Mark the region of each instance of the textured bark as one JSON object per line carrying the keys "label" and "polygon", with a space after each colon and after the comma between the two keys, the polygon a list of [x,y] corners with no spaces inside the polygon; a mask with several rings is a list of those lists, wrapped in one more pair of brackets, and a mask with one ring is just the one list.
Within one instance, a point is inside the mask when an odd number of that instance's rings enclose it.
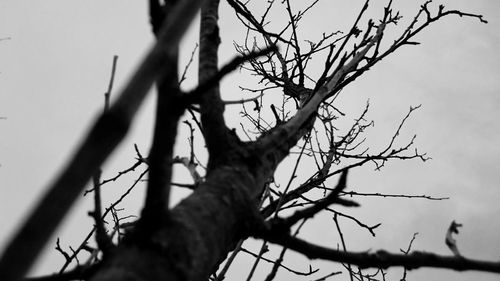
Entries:
{"label": "textured bark", "polygon": [[214,170],[204,183],[200,185],[196,191],[173,209],[168,217],[159,218],[157,222],[161,228],[151,236],[145,239],[140,232],[131,234],[125,242],[103,263],[102,267],[92,280],[206,280],[240,238],[247,237],[257,217],[257,206],[258,198],[264,185],[262,179],[255,178],[249,170],[243,164],[237,167],[222,166]]}
{"label": "textured bark", "polygon": [[[103,263],[102,267],[91,280],[206,280],[216,269],[240,239],[248,237],[252,226],[262,222],[257,207],[265,182],[275,169],[263,169],[274,164],[261,165],[267,160],[249,151],[251,147],[246,146],[230,133],[225,124],[223,117],[224,106],[220,98],[219,87],[215,85],[203,93],[200,102],[201,120],[210,157],[207,179],[197,187],[193,194],[184,200],[168,213],[158,212],[143,212],[143,217],[133,232],[128,234],[126,239]],[[218,70],[217,52],[220,41],[217,24],[219,0],[208,0],[202,8],[201,18],[199,78],[201,85],[217,74]],[[165,195],[160,192],[149,193],[146,208],[156,205],[149,202],[160,202]],[[162,180],[154,184],[166,184]],[[154,157],[156,153],[152,150],[150,155]],[[173,93],[160,93],[166,96]],[[161,198],[156,199],[154,193]],[[160,132],[161,127],[155,129]],[[148,213],[147,220],[143,220]]]}
{"label": "textured bark", "polygon": [[[242,143],[236,135],[227,128],[223,116],[224,108],[216,78],[222,75],[218,68],[218,47],[220,43],[218,20],[218,0],[206,0],[202,6],[200,26],[199,82],[203,91],[195,97],[200,106],[201,123],[209,155],[207,175],[192,194],[171,210],[167,210],[171,172],[171,163],[178,122],[186,106],[186,97],[181,95],[178,85],[177,68],[178,43],[201,1],[191,0],[150,0],[150,18],[158,42],[113,106],[98,120],[75,157],[51,189],[49,194],[0,260],[0,279],[17,281],[25,273],[32,261],[88,180],[125,135],[134,115],[154,80],[160,85],[154,139],[149,159],[150,174],[144,211],[140,220],[119,245],[105,253],[102,263],[93,266],[90,279],[99,281],[116,280],[146,281],[157,280],[207,280],[238,242],[252,235],[286,246],[310,257],[350,263],[363,267],[387,267],[396,265],[408,267],[431,266],[458,269],[475,269],[499,272],[499,264],[464,259],[460,257],[441,257],[430,254],[395,255],[382,251],[374,253],[351,253],[319,247],[289,235],[289,226],[303,218],[312,216],[327,206],[328,200],[318,201],[317,205],[290,217],[274,230],[272,222],[265,227],[258,206],[265,184],[274,173],[277,166],[290,152],[300,139],[312,130],[319,105],[386,56],[404,44],[414,44],[410,39],[427,25],[448,14],[477,17],[484,22],[481,16],[453,11],[443,12],[441,6],[438,16],[431,17],[424,3],[421,12],[427,12],[427,21],[417,29],[409,31],[382,54],[378,52],[385,25],[397,20],[388,18],[391,13],[388,6],[383,20],[376,28],[374,35],[367,31],[366,40],[349,55],[344,56],[335,70],[329,75],[329,64],[314,91],[303,88],[303,70],[300,56],[297,57],[300,73],[299,86],[296,90],[287,77],[285,60],[276,53],[283,67],[285,94],[300,99],[300,108],[292,118],[279,121],[277,126],[265,133],[255,142]],[[232,7],[255,25],[260,25],[239,1],[228,1]],[[350,32],[337,54],[339,54],[353,33]],[[295,33],[296,53],[301,53]],[[256,29],[266,36],[262,26]],[[367,2],[355,23],[367,7]],[[366,57],[374,50],[374,57]]]}
{"label": "textured bark", "polygon": [[[217,84],[206,91],[201,95],[200,106],[201,123],[203,127],[204,136],[209,154],[208,170],[210,170],[224,160],[226,153],[224,153],[227,149],[235,146],[235,138],[231,138],[228,128],[226,126],[223,115],[224,111],[224,105],[221,99],[219,85]],[[220,41],[218,22],[218,12],[219,0],[208,0],[201,9],[200,30],[199,67],[198,71],[199,83],[203,84],[216,75],[218,71],[218,49]]]}

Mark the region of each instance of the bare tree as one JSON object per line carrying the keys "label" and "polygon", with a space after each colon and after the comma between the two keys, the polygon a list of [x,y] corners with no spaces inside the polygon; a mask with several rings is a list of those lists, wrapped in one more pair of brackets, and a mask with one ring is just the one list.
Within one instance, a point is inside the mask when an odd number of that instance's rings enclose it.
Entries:
{"label": "bare tree", "polygon": [[[407,45],[416,45],[415,36],[444,17],[455,16],[474,18],[486,23],[482,16],[424,3],[400,35],[386,39],[387,31],[399,24],[401,17],[389,0],[380,19],[365,19],[369,1],[367,0],[348,31],[326,33],[316,42],[304,42],[297,29],[301,20],[319,1],[312,1],[300,10],[288,1],[267,1],[263,14],[253,13],[251,3],[234,0],[226,0],[248,32],[245,41],[234,43],[239,55],[222,68],[218,68],[218,49],[220,42],[218,20],[219,0],[150,1],[150,19],[157,42],[115,102],[106,107],[77,152],[8,247],[0,260],[0,280],[21,280],[54,230],[91,178],[94,184],[95,208],[91,213],[95,220],[95,228],[71,255],[57,244],[57,248],[66,258],[67,262],[59,274],[35,279],[42,280],[222,280],[237,253],[247,253],[258,257],[247,279],[250,279],[259,261],[269,261],[274,265],[266,280],[272,280],[280,267],[300,275],[312,275],[316,271],[298,272],[282,264],[286,250],[296,251],[311,259],[323,259],[344,264],[351,279],[369,277],[360,270],[374,267],[384,278],[384,269],[397,266],[407,269],[426,267],[500,272],[500,263],[470,259],[461,255],[452,236],[460,225],[452,222],[446,240],[454,255],[446,256],[411,250],[411,243],[403,253],[392,253],[382,250],[371,252],[349,252],[345,246],[338,217],[349,219],[373,234],[378,225],[367,225],[355,218],[337,210],[336,206],[357,207],[356,196],[382,196],[421,197],[433,200],[443,199],[423,195],[369,194],[346,190],[349,170],[371,162],[378,170],[388,161],[395,159],[428,159],[426,154],[416,151],[413,138],[398,146],[401,127],[417,107],[411,107],[384,148],[374,152],[365,144],[364,131],[374,123],[367,120],[368,105],[346,130],[337,129],[337,123],[345,114],[338,107],[336,99],[344,88],[383,59]],[[135,114],[153,83],[158,95],[153,140],[148,157],[143,157],[137,148],[137,162],[111,179],[101,180],[99,167],[124,137]],[[141,165],[148,167],[147,193],[140,219],[133,223],[124,224],[115,207],[121,199],[103,212],[100,201],[100,187]],[[199,49],[198,87],[188,92],[181,91],[180,84],[186,76],[177,69],[179,41],[200,6],[201,10]],[[324,248],[298,237],[299,229],[320,211],[332,213],[341,238],[343,249]],[[219,83],[224,76],[239,67],[258,77],[260,83],[253,88],[243,88],[256,96],[237,102],[226,102],[221,99]],[[179,123],[190,127],[190,157],[175,157],[174,146]],[[229,129],[223,116],[225,106],[231,103],[241,104],[243,120],[238,130]],[[281,186],[273,177],[278,165],[288,156],[295,160],[291,178]],[[184,164],[193,177],[194,184],[172,183],[172,164]],[[172,185],[193,189],[192,194],[173,208],[168,208]],[[276,30],[268,29],[269,13],[274,9],[282,9],[288,16],[287,24]],[[194,139],[202,138],[209,156],[207,163],[198,161]],[[255,254],[241,245],[250,236],[263,241],[261,250]],[[70,270],[65,269],[84,249],[92,254],[90,260]],[[269,243],[283,246],[278,260],[269,260],[264,256]],[[302,175],[299,183],[296,179],[301,161],[307,161],[316,167],[314,173]],[[322,58],[323,69],[318,77],[308,73],[312,58]],[[102,220],[109,214],[115,223],[112,229],[107,229]],[[95,234],[97,249],[86,243]],[[338,273],[333,272],[317,280],[323,280]],[[138,176],[137,183],[144,177],[145,172]],[[334,177],[338,183],[332,187]]]}

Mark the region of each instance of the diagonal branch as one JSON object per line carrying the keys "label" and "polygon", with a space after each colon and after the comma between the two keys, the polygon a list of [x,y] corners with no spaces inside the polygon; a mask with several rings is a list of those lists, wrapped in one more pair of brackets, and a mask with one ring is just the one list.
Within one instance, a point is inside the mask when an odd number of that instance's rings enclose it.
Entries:
{"label": "diagonal branch", "polygon": [[159,40],[149,52],[116,101],[107,112],[102,114],[95,122],[70,161],[59,175],[38,204],[34,207],[27,220],[16,234],[3,254],[0,259],[0,278],[4,281],[19,280],[25,275],[56,228],[96,170],[108,157],[125,136],[134,117],[154,81],[162,69],[165,59],[165,54],[175,50],[180,40],[196,13],[202,1],[198,0],[186,0],[176,7],[171,17],[165,23],[160,33]]}
{"label": "diagonal branch", "polygon": [[[230,62],[225,65],[219,70],[206,79],[204,83],[200,83],[196,88],[187,93],[184,97],[186,103],[200,103],[202,95],[205,95],[206,91],[207,91],[213,87],[217,86],[220,81],[228,74],[233,71],[239,66],[245,62],[249,61],[268,54],[277,50],[277,46],[272,46],[258,51],[252,52],[234,57]],[[230,102],[224,101],[224,104],[236,103],[240,103],[241,101],[234,102]]]}
{"label": "diagonal branch", "polygon": [[311,218],[318,213],[326,208],[330,205],[335,203],[344,205],[345,206],[358,206],[358,204],[353,201],[346,200],[338,197],[340,193],[344,190],[346,186],[347,175],[348,169],[344,169],[341,174],[337,185],[333,191],[329,195],[322,199],[317,201],[311,206],[305,209],[296,212],[289,217],[283,219],[282,223],[288,227],[292,226],[302,219],[307,219]]}

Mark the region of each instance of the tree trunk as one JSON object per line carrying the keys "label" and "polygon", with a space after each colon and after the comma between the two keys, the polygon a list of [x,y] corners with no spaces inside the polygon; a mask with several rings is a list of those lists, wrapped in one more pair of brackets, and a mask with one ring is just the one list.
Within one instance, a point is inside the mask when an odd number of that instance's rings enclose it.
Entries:
{"label": "tree trunk", "polygon": [[193,194],[184,200],[171,211],[169,217],[164,219],[158,218],[159,229],[152,238],[143,240],[142,235],[132,233],[125,242],[121,244],[111,256],[105,260],[101,268],[92,280],[207,280],[209,276],[232,249],[239,239],[246,237],[256,218],[258,201],[263,186],[263,179],[255,178],[252,172],[242,164],[238,166],[223,166],[214,170],[204,183],[199,186]]}

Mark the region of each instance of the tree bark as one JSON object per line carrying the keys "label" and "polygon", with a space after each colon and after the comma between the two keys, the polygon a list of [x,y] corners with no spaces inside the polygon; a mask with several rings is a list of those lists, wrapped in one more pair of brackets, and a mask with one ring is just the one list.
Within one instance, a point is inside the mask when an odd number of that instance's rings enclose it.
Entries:
{"label": "tree bark", "polygon": [[224,259],[240,239],[246,238],[258,217],[257,205],[261,190],[264,185],[262,178],[256,178],[243,163],[238,166],[224,166],[216,168],[206,180],[198,187],[194,193],[176,206],[170,213],[168,217],[158,219],[159,229],[152,237],[143,237],[139,231],[130,234],[126,241],[120,245],[112,255],[104,261],[102,267],[92,279],[93,281],[117,280],[206,280],[209,276]]}

